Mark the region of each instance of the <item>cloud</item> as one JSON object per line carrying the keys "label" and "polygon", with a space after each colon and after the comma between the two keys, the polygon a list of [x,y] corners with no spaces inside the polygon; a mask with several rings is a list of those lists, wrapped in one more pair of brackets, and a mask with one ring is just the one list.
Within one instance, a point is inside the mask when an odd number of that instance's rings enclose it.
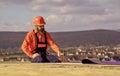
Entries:
{"label": "cloud", "polygon": [[34,0],[36,3],[41,4],[46,2],[46,0]]}
{"label": "cloud", "polygon": [[[38,2],[37,6],[36,4],[32,4],[36,6],[38,7],[36,8],[37,12],[40,12],[48,13],[51,15],[48,15],[47,20],[48,24],[53,25],[53,24],[57,25],[66,26],[66,28],[71,27],[77,26],[87,28],[87,27],[94,28],[98,27],[111,26],[112,29],[113,26],[111,25],[118,25],[119,23],[120,18],[119,15],[120,11],[119,8],[120,4],[119,6],[120,1],[118,0],[103,0],[105,1],[97,0],[74,0],[76,1],[70,0],[61,0],[57,2],[57,0],[46,0],[46,2],[39,4]],[[93,26],[95,27],[92,27]]]}
{"label": "cloud", "polygon": [[72,22],[73,18],[73,16],[71,15],[66,15],[64,19],[65,22]]}
{"label": "cloud", "polygon": [[[25,11],[28,11],[27,15],[28,14],[29,14],[28,16],[32,16],[36,14],[38,14],[42,15],[46,17],[46,22],[49,26],[47,27],[50,28],[52,26],[57,29],[60,25],[61,27],[57,30],[63,30],[62,28],[63,26],[65,30],[73,28],[78,30],[81,29],[85,29],[89,27],[89,28],[106,27],[111,26],[108,28],[116,28],[112,26],[114,25],[118,26],[120,23],[120,17],[119,15],[120,11],[119,6],[120,8],[120,0],[4,0],[0,0],[1,1],[0,6],[0,7],[4,7],[12,5],[26,6],[24,7],[23,7]],[[30,25],[29,21],[28,23],[22,24],[28,26]],[[25,20],[29,20],[31,19],[27,19]],[[30,15],[29,13],[30,11]],[[31,13],[32,11],[32,15]],[[30,18],[32,17],[28,17]],[[22,27],[24,27],[23,25]],[[23,12],[24,14],[24,11]]]}
{"label": "cloud", "polygon": [[71,12],[73,11],[72,6],[68,5],[64,5],[66,6],[61,6],[59,10],[61,14],[62,13],[66,13]]}
{"label": "cloud", "polygon": [[[0,30],[1,31],[13,31],[19,26],[15,26],[17,25],[13,23],[9,23],[5,22],[7,23],[1,22],[0,23],[0,27],[1,25]],[[11,28],[12,28],[12,29],[11,30]]]}
{"label": "cloud", "polygon": [[62,0],[51,0],[54,2],[58,3],[62,3],[64,1]]}
{"label": "cloud", "polygon": [[36,5],[31,8],[33,12],[34,11],[38,11],[39,8],[40,10],[40,6],[38,5]]}
{"label": "cloud", "polygon": [[29,31],[33,29],[34,27],[31,22],[28,22],[20,24],[16,23],[4,22],[0,22],[0,31]]}
{"label": "cloud", "polygon": [[0,6],[2,7],[3,6],[11,4],[15,4],[24,5],[28,7],[30,7],[30,9],[34,12],[49,13],[64,14],[73,14],[71,15],[78,14],[106,14],[106,9],[111,10],[111,12],[114,8],[118,9],[120,5],[119,6],[120,0],[103,0],[105,1],[97,0],[74,0],[76,1],[70,0],[1,0]]}
{"label": "cloud", "polygon": [[25,4],[31,2],[33,0],[0,0],[1,3],[12,4]]}
{"label": "cloud", "polygon": [[0,3],[0,8],[3,7],[5,7],[5,3],[0,2],[2,3]]}
{"label": "cloud", "polygon": [[0,7],[5,7],[11,5],[24,5],[29,4],[33,1],[31,0],[0,0]]}
{"label": "cloud", "polygon": [[43,12],[53,13],[62,14],[89,14],[87,13],[94,14],[100,14],[104,13],[105,9],[104,11],[105,8],[98,4],[99,3],[93,2],[92,4],[91,0],[75,0],[77,1],[69,0],[44,0],[46,1],[40,0],[35,0],[32,5],[31,8],[32,11]]}
{"label": "cloud", "polygon": [[48,24],[53,24],[51,25],[57,24],[62,22],[61,16],[60,18],[58,15],[52,14],[50,15],[46,18]]}

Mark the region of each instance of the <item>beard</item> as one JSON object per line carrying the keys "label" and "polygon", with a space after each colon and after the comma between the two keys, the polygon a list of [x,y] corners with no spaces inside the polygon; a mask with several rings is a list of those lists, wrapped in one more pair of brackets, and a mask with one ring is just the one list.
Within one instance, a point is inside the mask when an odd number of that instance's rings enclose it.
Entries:
{"label": "beard", "polygon": [[37,28],[37,30],[38,32],[43,34],[44,32],[45,34],[45,29],[43,28]]}
{"label": "beard", "polygon": [[45,33],[45,29],[44,28],[40,28],[42,29],[39,29],[40,34],[41,33]]}
{"label": "beard", "polygon": [[45,33],[45,28],[43,27],[41,28],[37,25],[35,25],[35,29],[38,30],[36,31],[42,34]]}

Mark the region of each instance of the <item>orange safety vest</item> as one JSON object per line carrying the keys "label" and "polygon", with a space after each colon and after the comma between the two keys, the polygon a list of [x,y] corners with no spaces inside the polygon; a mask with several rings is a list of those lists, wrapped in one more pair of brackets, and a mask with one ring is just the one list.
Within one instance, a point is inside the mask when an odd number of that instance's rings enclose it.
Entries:
{"label": "orange safety vest", "polygon": [[[45,48],[46,46],[46,49],[48,44],[55,52],[61,51],[60,50],[59,48],[54,41],[52,39],[49,33],[47,31],[45,34],[41,34],[35,31],[35,30],[31,30],[33,31],[28,32],[23,42],[21,47],[25,54],[31,58],[32,56],[36,51],[35,52],[36,47],[41,48]],[[38,44],[38,39],[40,42],[40,44]],[[45,38],[46,35],[46,40]],[[37,39],[36,37],[37,35]]]}

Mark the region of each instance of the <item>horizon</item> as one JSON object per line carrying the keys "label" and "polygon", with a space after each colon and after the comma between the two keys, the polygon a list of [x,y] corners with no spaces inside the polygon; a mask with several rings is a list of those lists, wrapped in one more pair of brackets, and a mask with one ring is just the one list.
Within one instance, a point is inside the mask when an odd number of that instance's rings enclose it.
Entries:
{"label": "horizon", "polygon": [[[59,32],[77,32],[90,31],[99,31],[97,30],[106,31],[113,31],[120,32],[120,29],[113,30],[109,29],[91,29],[89,30],[83,30],[77,31],[79,30],[73,31],[53,31],[55,32],[51,31],[48,31],[46,29],[46,31],[51,33],[54,32],[52,33],[56,32],[54,33]],[[1,32],[27,32],[32,31],[30,30],[28,31],[0,31]]]}

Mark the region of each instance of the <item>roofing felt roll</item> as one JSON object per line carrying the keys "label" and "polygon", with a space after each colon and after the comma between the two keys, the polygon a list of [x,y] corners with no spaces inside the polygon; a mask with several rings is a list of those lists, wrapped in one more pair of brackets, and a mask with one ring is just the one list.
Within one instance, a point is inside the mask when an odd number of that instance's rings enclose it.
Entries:
{"label": "roofing felt roll", "polygon": [[95,58],[89,58],[91,59],[87,58],[89,59],[83,59],[81,62],[84,64],[102,64],[115,65],[120,65],[120,61],[100,61],[99,59]]}

